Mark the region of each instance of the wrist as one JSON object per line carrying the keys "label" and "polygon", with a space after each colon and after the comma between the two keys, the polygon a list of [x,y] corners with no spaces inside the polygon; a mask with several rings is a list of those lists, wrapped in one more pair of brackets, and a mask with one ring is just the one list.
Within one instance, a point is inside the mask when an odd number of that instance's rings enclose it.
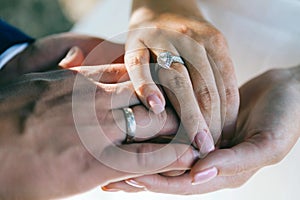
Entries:
{"label": "wrist", "polygon": [[146,21],[151,20],[160,16],[168,14],[179,15],[186,17],[193,18],[200,20],[204,20],[204,18],[201,13],[202,12],[198,9],[198,5],[196,0],[184,0],[186,1],[178,0],[133,0],[132,7],[131,24],[134,24],[138,22],[136,21]]}

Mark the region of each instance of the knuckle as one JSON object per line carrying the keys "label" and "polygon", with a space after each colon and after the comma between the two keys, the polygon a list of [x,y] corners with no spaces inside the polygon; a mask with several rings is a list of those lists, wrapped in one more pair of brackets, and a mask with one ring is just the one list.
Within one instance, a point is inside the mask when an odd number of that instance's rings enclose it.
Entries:
{"label": "knuckle", "polygon": [[204,85],[198,89],[195,94],[199,104],[203,112],[208,112],[212,109],[212,105],[215,103],[218,103],[219,95],[216,90],[211,89],[207,86],[209,85]]}
{"label": "knuckle", "polygon": [[189,36],[192,37],[193,35],[193,29],[192,29],[188,26],[184,24],[182,24],[177,30],[178,32]]}
{"label": "knuckle", "polygon": [[152,26],[152,27],[147,29],[146,32],[147,30],[147,34],[148,34],[155,37],[158,36],[159,36],[164,32],[163,29],[164,31],[163,26],[162,28],[159,24],[155,24],[153,25]]}
{"label": "knuckle", "polygon": [[225,47],[227,46],[227,42],[224,36],[220,31],[216,30],[215,30],[212,35],[210,39],[210,43],[214,46],[219,47]]}
{"label": "knuckle", "polygon": [[226,100],[228,105],[234,105],[239,102],[239,93],[237,88],[233,87],[229,87],[225,89]]}
{"label": "knuckle", "polygon": [[142,52],[142,50],[138,50],[133,52],[127,53],[126,52],[125,59],[126,65],[129,69],[133,68],[138,67],[145,64],[148,60],[147,61],[148,57],[146,54],[147,53]]}
{"label": "knuckle", "polygon": [[177,90],[175,91],[172,90],[172,92],[176,92],[177,93],[176,91],[183,91],[181,90],[185,91],[191,88],[190,87],[190,86],[188,81],[186,77],[184,77],[180,72],[179,74],[178,72],[173,74],[173,77],[170,78],[167,83],[170,88],[168,89],[175,89]]}

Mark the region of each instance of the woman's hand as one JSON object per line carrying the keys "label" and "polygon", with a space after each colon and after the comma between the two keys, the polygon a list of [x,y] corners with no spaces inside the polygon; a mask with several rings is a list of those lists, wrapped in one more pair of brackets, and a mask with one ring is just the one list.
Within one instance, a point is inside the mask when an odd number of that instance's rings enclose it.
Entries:
{"label": "woman's hand", "polygon": [[[58,198],[86,191],[99,185],[103,186],[112,182],[151,173],[157,173],[168,171],[170,167],[178,170],[190,168],[197,155],[188,145],[178,144],[167,145],[146,143],[142,144],[124,144],[126,128],[124,114],[121,108],[132,107],[137,124],[136,139],[149,139],[156,136],[172,133],[177,127],[177,119],[170,109],[158,115],[148,113],[147,109],[140,105],[130,82],[124,65],[112,65],[110,66],[97,66],[28,74],[21,77],[10,84],[0,88],[0,163],[0,196],[5,199],[47,199]],[[125,82],[117,83],[122,77]]]}
{"label": "woman's hand", "polygon": [[[120,182],[107,186],[107,188],[134,192],[145,190],[162,193],[181,194],[199,194],[211,192],[226,188],[238,187],[245,183],[253,174],[263,167],[277,163],[284,158],[296,143],[300,135],[300,124],[294,121],[300,119],[300,67],[297,68],[274,70],[268,72],[248,82],[240,89],[241,99],[241,106],[238,119],[236,132],[235,136],[230,145],[231,147],[217,150],[211,153],[205,158],[199,161],[195,164],[190,172],[178,177],[166,177],[159,175],[153,175],[137,178],[124,182]],[[132,187],[140,184],[141,188]]]}
{"label": "woman's hand", "polygon": [[[130,22],[130,30],[126,44],[125,63],[136,92],[143,104],[157,114],[163,111],[165,107],[166,101],[160,89],[155,85],[153,76],[158,75],[158,82],[162,85],[167,96],[180,118],[191,140],[195,142],[203,156],[214,149],[214,144],[219,140],[222,130],[224,131],[224,138],[230,139],[233,132],[237,116],[239,104],[238,88],[233,65],[230,58],[226,42],[222,34],[203,18],[198,8],[196,0],[170,0],[166,1],[156,0],[137,0],[133,2],[133,10]],[[151,59],[158,57],[159,53],[170,51],[173,55],[180,56],[184,59],[185,65],[178,63],[173,63],[170,69],[166,69],[152,70],[154,66],[150,64]]]}

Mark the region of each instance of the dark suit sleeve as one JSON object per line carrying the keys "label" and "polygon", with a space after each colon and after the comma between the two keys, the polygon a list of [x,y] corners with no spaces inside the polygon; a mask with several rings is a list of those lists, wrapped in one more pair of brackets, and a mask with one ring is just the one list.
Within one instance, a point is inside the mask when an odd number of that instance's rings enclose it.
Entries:
{"label": "dark suit sleeve", "polygon": [[10,47],[16,44],[23,43],[27,42],[30,43],[34,41],[34,39],[28,36],[19,30],[11,26],[2,20],[0,18],[0,54],[1,54]]}

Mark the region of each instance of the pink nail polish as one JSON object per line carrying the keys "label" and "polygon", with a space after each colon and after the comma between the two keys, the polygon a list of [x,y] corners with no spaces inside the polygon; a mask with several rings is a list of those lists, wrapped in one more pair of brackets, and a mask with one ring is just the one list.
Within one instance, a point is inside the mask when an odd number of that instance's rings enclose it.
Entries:
{"label": "pink nail polish", "polygon": [[145,186],[138,182],[132,179],[127,179],[129,180],[125,180],[125,181],[127,184],[137,188],[145,188]]}
{"label": "pink nail polish", "polygon": [[157,95],[150,95],[147,99],[147,101],[152,111],[156,114],[158,114],[164,111],[164,107],[162,103],[162,102]]}
{"label": "pink nail polish", "polygon": [[109,188],[108,188],[104,186],[100,188],[103,189],[101,190],[108,192],[116,192],[121,191],[119,189]]}
{"label": "pink nail polish", "polygon": [[78,48],[79,47],[72,47],[68,52],[66,56],[66,58],[68,58],[74,55]]}
{"label": "pink nail polish", "polygon": [[206,132],[206,131],[202,131],[196,134],[195,139],[194,139],[199,149],[200,155],[202,157],[204,157],[209,153],[215,150],[215,148],[213,140],[209,133]]}
{"label": "pink nail polish", "polygon": [[68,63],[71,58],[76,52],[78,48],[79,47],[72,47],[68,52],[66,56],[64,56],[66,57],[62,59],[58,65],[61,66],[63,66]]}
{"label": "pink nail polish", "polygon": [[192,185],[196,185],[203,184],[211,180],[217,176],[218,172],[217,168],[215,167],[213,167],[202,171],[195,174],[193,178]]}

